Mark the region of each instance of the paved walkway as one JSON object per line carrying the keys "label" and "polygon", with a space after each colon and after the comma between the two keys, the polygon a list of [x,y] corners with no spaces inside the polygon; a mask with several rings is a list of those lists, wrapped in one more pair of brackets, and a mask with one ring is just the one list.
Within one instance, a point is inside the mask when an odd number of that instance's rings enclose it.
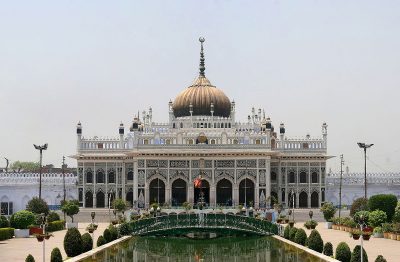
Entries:
{"label": "paved walkway", "polygon": [[[382,238],[374,238],[372,235],[369,241],[363,241],[363,245],[366,251],[368,256],[368,260],[371,262],[375,261],[376,257],[379,255],[383,255],[388,262],[400,262],[400,241],[391,240]],[[321,235],[324,243],[329,242],[333,243],[334,250],[334,254],[338,244],[343,241],[347,243],[352,251],[356,245],[360,245],[360,240],[353,240],[350,236],[348,232],[340,231],[341,230],[325,229],[325,222],[320,222],[317,227],[317,229]],[[296,223],[295,225],[296,227],[305,229],[308,236],[312,230],[307,230],[304,226],[304,222],[302,223]]]}
{"label": "paved walkway", "polygon": [[[29,238],[16,238],[4,241],[0,241],[0,261],[4,262],[9,261],[24,261],[28,254],[31,254],[35,259],[35,261],[42,261],[43,247],[43,243],[37,241],[36,237],[31,237]],[[53,232],[54,237],[52,237],[46,241],[45,245],[46,261],[50,261],[51,252],[53,248],[58,247],[60,250],[64,260],[66,256],[64,249],[63,242],[66,230],[61,231]],[[96,243],[98,236],[102,234],[105,229],[109,224],[107,223],[99,223],[98,229],[94,233],[94,243]],[[88,223],[79,223],[78,228],[81,234],[88,232],[85,229]]]}

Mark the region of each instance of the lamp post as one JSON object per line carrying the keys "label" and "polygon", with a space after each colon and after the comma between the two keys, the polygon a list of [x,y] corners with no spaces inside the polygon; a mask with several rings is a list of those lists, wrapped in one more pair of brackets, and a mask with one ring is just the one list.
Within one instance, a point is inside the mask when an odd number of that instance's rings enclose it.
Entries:
{"label": "lamp post", "polygon": [[367,149],[373,146],[375,144],[371,144],[361,143],[359,142],[357,143],[359,147],[364,149],[364,187],[365,199],[367,199],[367,182],[366,165],[366,153]]}
{"label": "lamp post", "polygon": [[40,166],[39,175],[40,173],[39,180],[39,199],[41,199],[41,195],[42,181],[42,152],[43,150],[47,150],[48,146],[47,142],[46,144],[42,145],[44,146],[36,145],[34,143],[34,148],[40,151]]}
{"label": "lamp post", "polygon": [[[94,246],[94,232],[96,229],[95,225],[94,227],[95,212],[93,210],[91,213],[91,227],[93,228],[92,231],[92,241]],[[89,232],[90,234],[90,231]]]}
{"label": "lamp post", "polygon": [[[46,236],[45,228],[46,224],[46,216],[43,212],[43,214],[41,214],[41,218],[43,233],[44,236]],[[45,262],[45,243],[46,239],[44,237],[43,242],[43,262]]]}
{"label": "lamp post", "polygon": [[343,168],[344,161],[343,158],[343,154],[340,155],[341,163],[340,179],[339,190],[339,220],[341,217],[341,212],[342,204],[341,206],[342,196],[342,184]]}
{"label": "lamp post", "polygon": [[[361,235],[363,231],[364,221],[365,220],[364,215],[360,215],[359,218],[359,223],[361,231]],[[363,237],[359,238],[361,239],[361,248],[360,250],[361,262],[363,262]]]}

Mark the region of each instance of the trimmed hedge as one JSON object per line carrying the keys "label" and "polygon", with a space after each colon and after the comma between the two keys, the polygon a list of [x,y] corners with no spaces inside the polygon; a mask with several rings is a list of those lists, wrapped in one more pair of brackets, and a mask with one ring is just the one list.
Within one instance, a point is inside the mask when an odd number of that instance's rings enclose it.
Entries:
{"label": "trimmed hedge", "polygon": [[331,242],[326,242],[328,243],[325,243],[323,250],[323,254],[327,256],[331,256],[329,257],[333,256],[333,246]]}
{"label": "trimmed hedge", "polygon": [[375,262],[387,262],[387,260],[381,255],[379,255],[375,260]]}
{"label": "trimmed hedge", "polygon": [[296,227],[292,227],[290,230],[289,236],[289,240],[293,241],[294,243],[295,239],[295,236],[297,232],[298,229]]}
{"label": "trimmed hedge", "polygon": [[[350,262],[357,262],[361,261],[361,247],[360,245],[356,245],[354,249],[352,255],[351,253],[351,258]],[[364,248],[363,249],[363,262],[368,262],[368,257],[366,252]]]}
{"label": "trimmed hedge", "polygon": [[307,238],[307,235],[304,229],[300,228],[299,228],[296,233],[295,235],[294,242],[296,243],[304,246]]}
{"label": "trimmed hedge", "polygon": [[9,222],[7,218],[8,217],[3,216],[2,214],[0,217],[0,228],[6,228],[10,226]]}
{"label": "trimmed hedge", "polygon": [[82,253],[84,253],[88,251],[92,250],[93,246],[93,240],[90,234],[88,233],[84,233],[82,236],[82,241],[83,245],[82,249]]}
{"label": "trimmed hedge", "polygon": [[35,262],[35,261],[34,257],[30,254],[26,257],[25,262]]}
{"label": "trimmed hedge", "polygon": [[64,240],[64,249],[68,257],[74,257],[81,254],[83,246],[82,242],[82,238],[80,233],[78,229],[74,228],[70,228],[65,235]]}
{"label": "trimmed hedge", "polygon": [[316,229],[314,229],[309,236],[307,241],[308,247],[309,248],[313,250],[321,253],[323,250],[323,245],[324,247],[323,241],[319,233]]}
{"label": "trimmed hedge", "polygon": [[110,242],[115,240],[118,239],[118,231],[116,227],[112,225],[109,225],[108,229],[109,229],[111,236],[111,240]]}
{"label": "trimmed hedge", "polygon": [[290,226],[286,226],[284,230],[284,238],[289,240],[290,236]]}
{"label": "trimmed hedge", "polygon": [[103,234],[104,240],[105,238],[106,243],[108,243],[112,241],[112,236],[110,231],[108,228],[104,230]]}
{"label": "trimmed hedge", "polygon": [[369,222],[368,224],[373,227],[378,227],[383,226],[381,225],[387,221],[387,216],[385,212],[381,210],[375,210],[369,213]]}
{"label": "trimmed hedge", "polygon": [[336,249],[335,258],[340,261],[343,262],[350,262],[351,258],[351,251],[347,243],[345,242],[340,242],[337,247]]}
{"label": "trimmed hedge", "polygon": [[350,216],[354,216],[357,212],[365,210],[368,211],[368,201],[367,199],[362,197],[355,200],[352,204],[350,212]]}
{"label": "trimmed hedge", "polygon": [[104,237],[100,235],[98,238],[97,243],[97,247],[99,247],[107,243],[107,242]]}
{"label": "trimmed hedge", "polygon": [[13,238],[14,234],[14,228],[0,228],[0,241],[3,240],[5,240]]}
{"label": "trimmed hedge", "polygon": [[59,220],[57,221],[49,222],[47,226],[46,227],[46,231],[51,232],[62,230],[65,228],[65,221],[63,220]]}
{"label": "trimmed hedge", "polygon": [[119,229],[118,227],[119,235],[123,236],[130,235],[132,231],[130,226],[129,223],[125,223],[127,222],[120,224]]}
{"label": "trimmed hedge", "polygon": [[26,210],[22,210],[13,214],[10,219],[10,223],[13,228],[20,229],[28,229],[28,226],[34,224],[35,220],[35,215],[31,212]]}
{"label": "trimmed hedge", "polygon": [[386,213],[388,221],[392,221],[393,216],[395,212],[395,209],[397,205],[397,198],[395,195],[389,194],[379,194],[377,195],[371,196],[368,201],[368,206],[370,210],[371,211],[378,210],[378,209],[383,211]]}
{"label": "trimmed hedge", "polygon": [[58,249],[57,247],[53,249],[51,253],[51,257],[50,262],[61,262],[63,261],[61,251],[60,253],[59,247]]}

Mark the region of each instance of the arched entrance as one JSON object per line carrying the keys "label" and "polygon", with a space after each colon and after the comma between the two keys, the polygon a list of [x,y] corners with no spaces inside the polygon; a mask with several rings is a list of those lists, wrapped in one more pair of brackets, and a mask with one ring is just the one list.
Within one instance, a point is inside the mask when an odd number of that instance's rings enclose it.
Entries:
{"label": "arched entrance", "polygon": [[133,192],[131,191],[127,193],[126,194],[126,201],[129,202],[130,206],[133,207]]}
{"label": "arched entrance", "polygon": [[312,208],[316,208],[319,207],[319,197],[318,192],[313,192],[311,195],[311,206]]}
{"label": "arched entrance", "polygon": [[227,179],[222,179],[217,183],[217,187],[216,191],[217,195],[217,204],[225,206],[232,206],[232,183]]}
{"label": "arched entrance", "polygon": [[288,195],[288,205],[291,209],[292,208],[294,204],[295,209],[297,207],[296,202],[296,195],[294,192],[292,195],[291,191]]}
{"label": "arched entrance", "polygon": [[307,208],[308,206],[308,196],[306,192],[301,192],[299,196],[299,207],[302,208]]}
{"label": "arched entrance", "polygon": [[88,208],[93,208],[93,193],[89,191],[85,193],[85,207]]}
{"label": "arched entrance", "polygon": [[173,206],[177,206],[182,205],[182,203],[186,202],[187,196],[187,183],[182,179],[176,179],[172,184],[172,204]]}
{"label": "arched entrance", "polygon": [[99,208],[104,208],[105,206],[105,194],[101,191],[99,191],[96,195],[96,207]]}
{"label": "arched entrance", "polygon": [[200,196],[200,193],[203,192],[204,196],[204,200],[208,206],[209,202],[210,188],[208,181],[207,181],[203,179],[200,188],[195,188],[194,191],[194,203],[197,204]]}
{"label": "arched entrance", "polygon": [[151,180],[149,188],[150,190],[149,202],[150,204],[155,203],[161,204],[165,203],[165,183],[160,179],[158,178]]}
{"label": "arched entrance", "polygon": [[254,191],[255,189],[253,181],[247,178],[246,178],[242,180],[239,185],[239,203],[247,206],[247,207],[255,205],[254,204]]}

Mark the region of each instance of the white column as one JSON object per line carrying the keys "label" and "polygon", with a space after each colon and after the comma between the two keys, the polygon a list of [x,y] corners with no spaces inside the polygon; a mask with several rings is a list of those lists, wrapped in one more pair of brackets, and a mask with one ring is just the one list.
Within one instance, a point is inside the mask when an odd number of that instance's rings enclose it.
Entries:
{"label": "white column", "polygon": [[[136,158],[133,162],[133,203],[137,203],[138,197],[138,161]],[[146,192],[145,194],[146,198],[145,196],[146,201],[148,199],[147,195],[148,191],[147,187],[145,191]]]}
{"label": "white column", "polygon": [[[271,158],[269,157],[267,157],[266,162],[266,171],[265,176],[266,182],[265,193],[265,197],[266,199],[271,196]],[[278,187],[278,192],[279,190],[279,185]],[[279,196],[279,191],[278,193],[278,198]],[[279,171],[278,173],[280,173]],[[267,204],[268,206],[268,203]]]}

